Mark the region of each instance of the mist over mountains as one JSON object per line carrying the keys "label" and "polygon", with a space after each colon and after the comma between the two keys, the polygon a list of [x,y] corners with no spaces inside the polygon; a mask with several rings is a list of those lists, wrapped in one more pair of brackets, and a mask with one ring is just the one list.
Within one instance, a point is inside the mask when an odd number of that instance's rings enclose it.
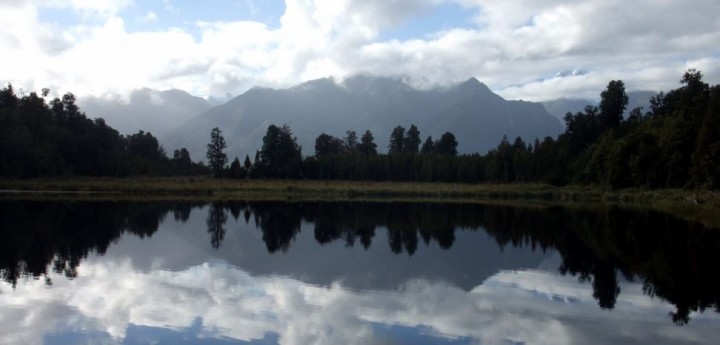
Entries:
{"label": "mist over mountains", "polygon": [[[309,81],[287,89],[275,89],[256,87],[226,102],[215,99],[204,99],[180,90],[159,91],[146,88],[133,91],[127,99],[91,97],[79,99],[80,107],[92,118],[102,117],[122,134],[131,134],[143,130],[158,137],[168,153],[186,146],[194,160],[203,160],[211,128],[220,127],[228,144],[228,156],[243,158],[246,154],[252,157],[262,144],[262,139],[269,124],[289,125],[306,155],[313,154],[315,139],[321,132],[342,138],[347,130],[353,130],[360,134],[368,129],[373,133],[379,150],[385,153],[392,128],[399,126],[418,125],[423,140],[430,135],[436,140],[445,132],[453,132],[458,140],[460,153],[483,153],[496,146],[505,134],[511,140],[520,135],[527,143],[549,135],[553,137],[562,131],[564,114],[582,111],[587,105],[597,106],[598,100],[563,98],[539,103],[505,100],[476,79],[472,78],[450,87],[419,91],[398,78],[358,75],[339,82],[331,78]],[[648,111],[650,98],[657,93],[651,91],[630,91],[627,112],[638,106]]]}
{"label": "mist over mountains", "polygon": [[[583,111],[585,107],[589,105],[593,106],[597,106],[600,100],[582,99],[561,98],[559,99],[541,102],[547,111],[552,115],[563,121],[565,115],[569,112],[574,114],[578,112]],[[627,91],[628,103],[624,115],[626,118],[630,111],[638,107],[643,108],[643,112],[649,111],[650,99],[657,94],[657,92],[651,91]]]}
{"label": "mist over mountains", "polygon": [[140,130],[151,133],[155,136],[161,137],[174,128],[213,107],[213,101],[191,95],[187,92],[175,89],[171,90],[161,91],[144,88],[131,92],[127,99],[107,99],[99,97],[89,97],[79,99],[78,103],[85,113],[92,118],[102,117],[110,126],[116,129],[122,134],[131,134],[136,133]]}
{"label": "mist over mountains", "polygon": [[483,153],[496,146],[505,134],[511,140],[518,136],[529,142],[549,135],[555,136],[563,130],[561,123],[547,112],[541,104],[521,101],[508,101],[495,94],[485,85],[473,78],[450,87],[427,90],[419,90],[398,79],[360,75],[338,82],[330,78],[309,81],[287,89],[254,88],[222,105],[209,109],[160,138],[168,152],[183,147],[189,150],[193,159],[203,159],[211,129],[216,126],[221,129],[228,145],[228,156],[243,158],[247,153],[251,158],[262,145],[262,138],[270,124],[289,125],[306,155],[314,154],[314,140],[321,132],[342,138],[349,129],[361,134],[368,129],[373,133],[379,151],[386,152],[391,130],[398,125],[408,128],[412,123],[418,126],[423,140],[430,135],[436,140],[446,131],[454,133],[459,143],[459,153]]}

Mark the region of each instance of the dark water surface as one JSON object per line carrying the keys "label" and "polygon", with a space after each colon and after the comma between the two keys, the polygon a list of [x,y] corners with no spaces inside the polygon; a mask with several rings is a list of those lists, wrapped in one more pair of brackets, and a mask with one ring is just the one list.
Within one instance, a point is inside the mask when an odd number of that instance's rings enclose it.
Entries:
{"label": "dark water surface", "polygon": [[611,208],[581,209],[450,204],[333,202],[49,202],[0,200],[0,344],[565,344],[717,344],[720,337],[720,232],[655,212]]}

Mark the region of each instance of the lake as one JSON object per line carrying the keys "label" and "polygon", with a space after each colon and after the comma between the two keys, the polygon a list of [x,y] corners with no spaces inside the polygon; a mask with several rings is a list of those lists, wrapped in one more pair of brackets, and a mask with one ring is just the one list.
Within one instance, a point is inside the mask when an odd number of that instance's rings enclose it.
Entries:
{"label": "lake", "polygon": [[209,202],[61,201],[2,200],[0,208],[0,344],[680,344],[716,344],[720,335],[720,231],[654,211],[601,207],[515,206],[439,203],[300,202]]}

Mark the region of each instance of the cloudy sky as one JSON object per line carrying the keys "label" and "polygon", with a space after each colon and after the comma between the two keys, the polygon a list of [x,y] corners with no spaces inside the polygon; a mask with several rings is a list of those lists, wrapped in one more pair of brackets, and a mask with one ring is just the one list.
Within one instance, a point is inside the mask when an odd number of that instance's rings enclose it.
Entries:
{"label": "cloudy sky", "polygon": [[689,68],[701,69],[708,83],[720,83],[720,2],[716,0],[577,0],[284,0],[1,0],[0,5],[0,81],[30,91],[46,87],[58,92],[72,91],[79,96],[121,94],[144,86],[159,89],[178,88],[203,97],[236,95],[253,86],[285,87],[313,79],[331,76],[339,79],[356,73],[401,76],[422,87],[445,85],[475,77],[509,99],[543,100],[561,97],[596,97],[610,79],[623,79],[629,89],[665,90],[676,87],[683,72]]}

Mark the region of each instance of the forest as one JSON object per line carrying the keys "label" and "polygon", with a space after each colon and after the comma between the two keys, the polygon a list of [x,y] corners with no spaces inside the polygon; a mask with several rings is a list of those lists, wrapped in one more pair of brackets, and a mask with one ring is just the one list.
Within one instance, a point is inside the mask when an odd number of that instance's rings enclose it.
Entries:
{"label": "forest", "polygon": [[191,161],[189,153],[186,149],[175,150],[171,160],[152,133],[141,131],[131,135],[120,135],[118,131],[107,125],[102,118],[91,120],[77,107],[75,95],[69,93],[48,102],[46,98],[49,93],[49,89],[43,89],[40,96],[35,91],[27,95],[17,96],[11,84],[0,90],[0,177],[22,178],[74,176],[124,176],[147,175],[180,175],[209,173],[209,169],[203,165]]}
{"label": "forest", "polygon": [[73,176],[156,176],[214,174],[217,178],[290,179],[483,183],[544,183],[556,185],[598,185],[610,187],[677,188],[717,189],[720,182],[720,168],[716,163],[720,157],[720,86],[704,83],[702,72],[692,69],[683,74],[679,88],[660,93],[651,99],[650,109],[627,109],[628,99],[623,81],[611,80],[600,96],[600,104],[565,116],[565,131],[556,138],[546,137],[527,144],[520,137],[511,141],[506,138],[486,154],[458,154],[456,137],[448,131],[436,140],[429,136],[423,140],[420,131],[415,125],[394,127],[385,153],[380,153],[373,134],[368,130],[358,137],[356,131],[348,130],[342,139],[321,132],[315,141],[314,155],[303,157],[301,149],[288,126],[270,125],[254,158],[246,156],[242,162],[236,156],[231,163],[223,150],[228,146],[219,128],[211,130],[207,153],[207,164],[192,162],[186,148],[175,150],[171,159],[153,135],[142,131],[131,135],[121,135],[101,119],[90,120],[78,107],[71,93],[47,102],[48,89],[43,89],[41,97],[34,93],[18,96],[10,85],[0,91],[0,177],[13,178]]}

